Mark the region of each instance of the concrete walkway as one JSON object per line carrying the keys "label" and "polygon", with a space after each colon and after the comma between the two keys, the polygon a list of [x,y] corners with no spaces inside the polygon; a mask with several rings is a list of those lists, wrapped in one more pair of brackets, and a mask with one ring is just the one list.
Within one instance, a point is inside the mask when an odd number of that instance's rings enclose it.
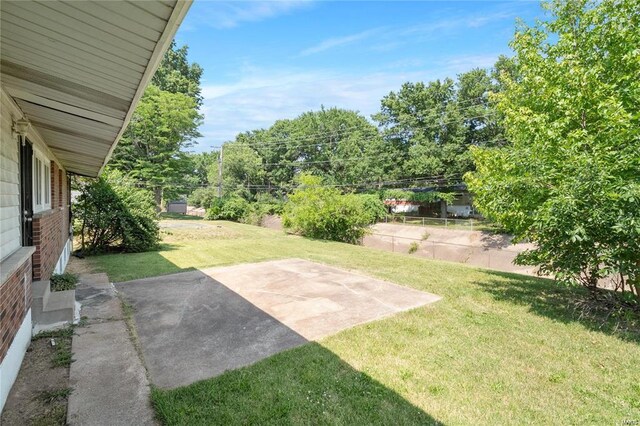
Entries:
{"label": "concrete walkway", "polygon": [[120,302],[113,287],[105,274],[88,274],[81,275],[75,298],[82,304],[81,314],[86,320],[86,326],[77,328],[73,338],[72,349],[74,362],[70,366],[70,385],[73,390],[69,399],[67,422],[71,425],[155,425],[154,413],[150,404],[150,390],[144,367],[129,336]]}

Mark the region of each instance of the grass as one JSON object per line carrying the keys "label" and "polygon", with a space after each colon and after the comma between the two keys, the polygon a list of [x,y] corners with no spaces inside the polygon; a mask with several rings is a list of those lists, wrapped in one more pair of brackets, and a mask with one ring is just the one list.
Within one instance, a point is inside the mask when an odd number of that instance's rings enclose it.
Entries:
{"label": "grass", "polygon": [[51,403],[55,401],[68,398],[72,391],[72,388],[63,388],[59,389],[46,391],[43,391],[40,395],[40,399],[47,403]]}
{"label": "grass", "polygon": [[443,296],[443,300],[425,309],[418,309],[353,328],[311,344],[275,355],[256,364],[178,389],[153,391],[153,403],[159,418],[166,424],[430,424],[617,424],[640,419],[640,370],[634,360],[640,359],[640,332],[635,321],[625,328],[599,311],[574,309],[575,301],[587,297],[583,289],[562,287],[548,280],[491,271],[344,244],[305,239],[262,228],[232,223],[203,221],[193,223],[201,228],[175,227],[165,234],[162,249],[157,252],[100,256],[89,259],[97,269],[107,272],[114,282],[192,269],[278,258],[297,257],[349,269]]}
{"label": "grass", "polygon": [[55,330],[41,332],[32,338],[32,340],[45,339],[55,339],[55,352],[51,360],[53,367],[69,367],[73,361],[73,354],[71,350],[72,338],[75,326],[70,326]]}

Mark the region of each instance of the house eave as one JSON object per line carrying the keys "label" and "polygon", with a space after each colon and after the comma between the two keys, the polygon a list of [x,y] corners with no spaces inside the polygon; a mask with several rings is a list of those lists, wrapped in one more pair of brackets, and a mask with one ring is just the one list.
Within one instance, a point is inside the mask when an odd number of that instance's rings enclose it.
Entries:
{"label": "house eave", "polygon": [[39,134],[67,171],[95,177],[103,171],[131,119],[137,105],[191,4],[191,0],[165,0],[159,1],[137,0],[82,2],[26,2],[6,0],[0,3],[2,23],[0,27],[0,80],[3,92],[7,93],[30,122],[34,131]]}

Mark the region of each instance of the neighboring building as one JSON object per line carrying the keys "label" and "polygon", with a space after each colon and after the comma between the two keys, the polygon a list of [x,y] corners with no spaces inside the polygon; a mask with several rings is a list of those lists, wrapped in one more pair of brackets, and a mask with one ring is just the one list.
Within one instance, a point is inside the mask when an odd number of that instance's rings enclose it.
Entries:
{"label": "neighboring building", "polygon": [[417,202],[399,199],[385,199],[384,203],[388,208],[390,213],[419,213],[419,211],[421,204],[420,202]]}
{"label": "neighboring building", "polygon": [[15,379],[34,329],[73,319],[75,294],[66,292],[49,293],[49,279],[52,273],[64,271],[71,252],[70,174],[96,177],[109,159],[139,100],[189,7],[189,2],[165,1],[111,2],[32,2],[0,1],[2,21],[0,36],[1,81],[0,156],[0,412]]}
{"label": "neighboring building", "polygon": [[167,203],[167,210],[165,210],[169,213],[173,213],[186,214],[187,212],[187,202],[185,201],[171,201]]}
{"label": "neighboring building", "polygon": [[404,190],[422,193],[437,191],[455,191],[456,196],[450,204],[442,200],[431,202],[420,202],[397,199],[386,199],[384,202],[390,213],[402,213],[430,217],[437,217],[480,218],[482,217],[475,209],[473,205],[473,196],[468,191],[465,184],[460,184],[452,186],[415,188],[408,188]]}

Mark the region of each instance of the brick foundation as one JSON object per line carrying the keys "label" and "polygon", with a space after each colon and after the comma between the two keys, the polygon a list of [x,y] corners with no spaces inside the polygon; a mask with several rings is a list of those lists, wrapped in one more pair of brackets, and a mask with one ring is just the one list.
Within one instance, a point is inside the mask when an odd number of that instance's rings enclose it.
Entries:
{"label": "brick foundation", "polygon": [[32,283],[31,273],[32,263],[30,258],[14,271],[4,283],[0,284],[0,364],[3,360],[31,305],[32,297],[31,283]]}

